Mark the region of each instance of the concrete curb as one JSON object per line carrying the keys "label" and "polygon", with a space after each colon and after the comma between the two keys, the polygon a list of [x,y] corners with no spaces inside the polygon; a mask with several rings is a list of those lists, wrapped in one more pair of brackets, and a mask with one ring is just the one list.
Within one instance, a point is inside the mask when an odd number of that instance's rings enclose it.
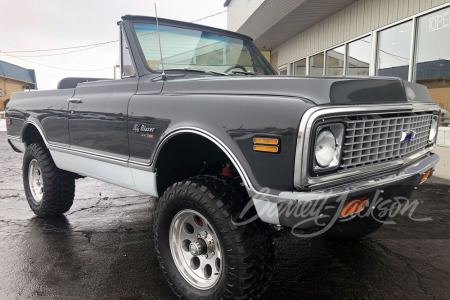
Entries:
{"label": "concrete curb", "polygon": [[436,146],[443,146],[450,147],[450,127],[440,127],[438,133],[437,140],[436,144],[438,145]]}
{"label": "concrete curb", "polygon": [[437,177],[446,180],[450,181],[450,171],[449,173],[450,165],[450,147],[448,147],[436,146],[434,152],[440,156],[440,160],[436,167],[434,174],[434,177]]}
{"label": "concrete curb", "polygon": [[0,119],[0,132],[5,132],[6,130],[6,119]]}

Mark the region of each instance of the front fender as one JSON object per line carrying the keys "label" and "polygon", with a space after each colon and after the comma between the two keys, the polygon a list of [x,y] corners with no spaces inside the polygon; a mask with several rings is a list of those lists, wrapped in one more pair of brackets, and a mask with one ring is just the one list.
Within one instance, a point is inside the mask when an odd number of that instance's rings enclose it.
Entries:
{"label": "front fender", "polygon": [[[137,145],[130,142],[130,153],[146,153],[147,157],[130,158],[141,163],[148,163],[154,171],[156,158],[162,146],[176,134],[186,132],[195,133],[207,138],[223,150],[236,167],[248,189],[260,191],[264,188],[268,188],[275,193],[282,190],[293,190],[295,154],[298,128],[302,116],[306,110],[315,105],[307,101],[292,97],[267,96],[214,95],[186,95],[162,94],[158,95],[136,95],[131,99],[129,108],[130,122],[130,131],[134,123],[143,124],[156,130],[147,141],[147,151],[131,149]],[[255,152],[253,148],[253,138],[258,136],[265,137],[275,137],[280,139],[281,150],[278,154]]]}

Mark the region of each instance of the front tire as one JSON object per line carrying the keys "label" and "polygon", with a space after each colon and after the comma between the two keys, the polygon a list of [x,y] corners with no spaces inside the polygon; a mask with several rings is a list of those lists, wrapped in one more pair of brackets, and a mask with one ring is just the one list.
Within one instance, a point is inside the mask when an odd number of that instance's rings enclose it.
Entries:
{"label": "front tire", "polygon": [[50,217],[59,215],[69,210],[73,203],[75,191],[75,177],[70,173],[57,168],[47,148],[37,142],[29,145],[26,149],[23,160],[23,179],[25,194],[30,207],[37,216],[44,217]]}
{"label": "front tire", "polygon": [[159,201],[155,226],[155,233],[156,249],[161,268],[172,289],[179,298],[192,299],[228,299],[237,298],[241,299],[256,298],[265,290],[272,275],[274,259],[274,248],[272,239],[265,230],[264,224],[256,222],[243,226],[237,226],[232,223],[232,219],[238,215],[244,196],[235,185],[225,179],[209,176],[199,176],[175,184],[166,191]]}

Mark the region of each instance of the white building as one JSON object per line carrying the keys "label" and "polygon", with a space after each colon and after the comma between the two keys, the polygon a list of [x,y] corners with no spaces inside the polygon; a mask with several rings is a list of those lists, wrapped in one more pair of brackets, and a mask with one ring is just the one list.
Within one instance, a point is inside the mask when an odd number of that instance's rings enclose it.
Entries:
{"label": "white building", "polygon": [[260,50],[270,51],[271,64],[281,75],[320,76],[365,75],[395,76],[427,86],[434,101],[450,112],[450,0],[269,0],[227,0],[224,5],[228,8],[228,29],[251,36]]}

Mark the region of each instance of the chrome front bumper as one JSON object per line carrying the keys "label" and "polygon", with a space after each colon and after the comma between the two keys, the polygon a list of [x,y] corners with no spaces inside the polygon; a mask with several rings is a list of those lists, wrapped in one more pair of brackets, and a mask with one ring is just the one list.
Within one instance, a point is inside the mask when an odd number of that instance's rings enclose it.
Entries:
{"label": "chrome front bumper", "polygon": [[[299,210],[305,210],[311,207],[324,207],[331,203],[335,204],[346,200],[353,199],[358,196],[395,187],[404,196],[405,192],[410,194],[420,183],[423,176],[428,170],[433,170],[440,158],[435,153],[430,155],[396,172],[396,173],[356,182],[327,189],[313,191],[299,192],[282,192],[277,195],[265,194],[259,192],[252,196],[253,203],[260,219],[267,223],[292,227],[291,224],[297,224],[299,220],[286,215],[286,211]],[[342,200],[342,195],[346,196]]]}

